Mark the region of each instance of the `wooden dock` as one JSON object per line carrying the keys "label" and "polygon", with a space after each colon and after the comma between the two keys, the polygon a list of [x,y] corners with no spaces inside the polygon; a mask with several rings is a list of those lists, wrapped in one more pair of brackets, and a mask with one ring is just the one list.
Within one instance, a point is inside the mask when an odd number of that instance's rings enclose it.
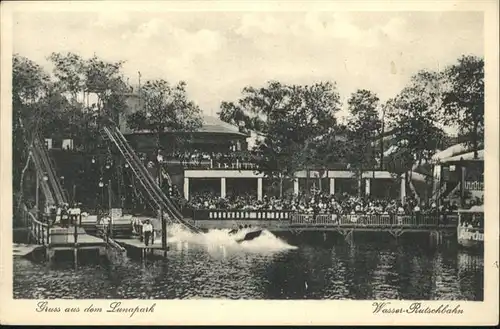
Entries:
{"label": "wooden dock", "polygon": [[13,256],[16,257],[25,257],[32,253],[33,252],[38,249],[42,249],[44,247],[40,245],[29,244],[25,244],[15,243],[13,245]]}
{"label": "wooden dock", "polygon": [[[119,238],[113,239],[122,246],[128,251],[130,251],[134,254],[140,254],[143,260],[149,253],[156,256],[164,256],[166,251],[162,247],[161,242],[161,238],[156,237],[155,244],[147,246],[137,238]],[[167,249],[168,251],[168,246]]]}
{"label": "wooden dock", "polygon": [[103,246],[107,243],[103,239],[92,235],[87,234],[81,227],[77,227],[76,233],[76,242],[75,240],[75,227],[62,228],[58,227],[56,228],[51,228],[50,235],[50,248],[59,250],[62,249],[72,249],[75,243],[77,243],[79,249],[92,249],[98,247]]}

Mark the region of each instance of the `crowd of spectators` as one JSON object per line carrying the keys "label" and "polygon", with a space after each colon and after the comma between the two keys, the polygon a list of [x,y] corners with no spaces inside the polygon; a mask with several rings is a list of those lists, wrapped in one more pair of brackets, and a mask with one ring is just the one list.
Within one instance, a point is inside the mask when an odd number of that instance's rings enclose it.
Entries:
{"label": "crowd of spectators", "polygon": [[438,205],[434,202],[427,203],[419,202],[413,198],[407,198],[403,204],[400,200],[388,199],[374,199],[367,197],[360,197],[349,195],[346,193],[333,195],[326,193],[317,192],[309,194],[287,195],[282,198],[264,196],[261,200],[257,200],[256,196],[251,194],[239,195],[232,195],[222,198],[211,192],[194,193],[188,203],[188,206],[193,209],[220,209],[243,210],[282,210],[295,211],[303,213],[320,214],[332,213],[339,214],[411,214],[418,213],[423,214],[448,213],[458,209],[457,203],[444,201]]}
{"label": "crowd of spectators", "polygon": [[484,229],[484,216],[477,216],[473,214],[468,214],[463,216],[460,225],[463,227],[469,228]]}
{"label": "crowd of spectators", "polygon": [[[251,169],[255,168],[255,155],[249,151],[233,151],[229,152],[215,151],[211,152],[196,150],[190,151],[179,151],[163,154],[165,163],[177,163],[186,168],[199,168],[222,169]],[[143,160],[146,160],[146,154],[142,155]]]}

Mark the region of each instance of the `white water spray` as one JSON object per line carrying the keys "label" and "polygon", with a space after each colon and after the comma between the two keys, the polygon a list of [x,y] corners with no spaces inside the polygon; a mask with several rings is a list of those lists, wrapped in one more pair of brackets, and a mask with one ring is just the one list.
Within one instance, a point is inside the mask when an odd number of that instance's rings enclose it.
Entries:
{"label": "white water spray", "polygon": [[235,234],[229,235],[230,229],[214,229],[210,230],[206,233],[193,233],[184,229],[181,225],[174,224],[168,227],[168,236],[167,240],[168,244],[186,245],[193,245],[204,246],[209,250],[223,249],[224,254],[228,251],[239,251],[257,253],[270,253],[296,249],[298,247],[290,245],[277,237],[268,230],[263,230],[260,236],[248,241],[236,242],[243,238],[247,233],[253,231],[253,229],[243,229]]}

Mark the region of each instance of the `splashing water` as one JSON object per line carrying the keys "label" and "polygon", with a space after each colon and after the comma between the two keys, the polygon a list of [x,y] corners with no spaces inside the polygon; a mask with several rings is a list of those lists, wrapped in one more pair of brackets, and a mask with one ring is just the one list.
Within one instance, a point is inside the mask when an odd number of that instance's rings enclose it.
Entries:
{"label": "splashing water", "polygon": [[196,234],[186,230],[180,225],[174,224],[168,228],[169,235],[167,240],[169,244],[184,245],[189,244],[206,247],[209,251],[216,249],[223,248],[224,252],[229,251],[239,251],[259,253],[270,253],[296,249],[298,247],[290,245],[277,237],[268,230],[263,230],[260,236],[248,241],[236,242],[241,239],[249,232],[253,231],[253,229],[244,229],[232,235],[229,234],[230,229],[212,229],[205,233]]}

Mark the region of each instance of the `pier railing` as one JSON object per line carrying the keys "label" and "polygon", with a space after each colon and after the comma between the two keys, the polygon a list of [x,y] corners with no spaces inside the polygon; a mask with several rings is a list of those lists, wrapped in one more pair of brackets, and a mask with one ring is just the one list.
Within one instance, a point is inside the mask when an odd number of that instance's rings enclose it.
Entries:
{"label": "pier railing", "polygon": [[230,169],[245,170],[253,170],[257,168],[256,164],[250,161],[240,161],[239,159],[228,161],[222,160],[208,159],[194,160],[190,159],[186,160],[172,159],[168,159],[164,161],[168,165],[177,165],[181,166],[186,169],[197,170],[226,170]]}
{"label": "pier railing", "polygon": [[354,226],[379,227],[434,227],[438,226],[449,227],[456,227],[458,217],[454,214],[418,214],[408,215],[386,214],[372,214],[368,215],[356,214],[336,214],[328,213],[322,214],[298,213],[293,211],[275,210],[238,210],[216,209],[208,210],[193,210],[193,219],[196,221],[215,220],[226,221],[257,220],[264,221],[274,220],[288,222],[290,226],[335,226],[350,227]]}
{"label": "pier railing", "polygon": [[290,211],[272,210],[243,210],[211,209],[209,210],[193,210],[193,218],[196,222],[196,220],[289,220],[294,213],[295,212]]}
{"label": "pier railing", "polygon": [[[40,215],[46,220],[39,220],[36,215],[25,206],[22,209],[22,215],[25,222],[30,233],[30,238],[32,238],[34,243],[46,246],[66,245],[67,243],[78,244],[78,237],[87,233],[81,228],[81,215],[69,215],[68,218],[69,218],[68,227],[54,226],[50,224],[53,220],[49,215],[45,214]],[[70,238],[73,241],[69,241]],[[71,229],[69,226],[72,225]]]}
{"label": "pier railing", "polygon": [[40,244],[43,245],[48,244],[49,240],[49,228],[47,224],[37,220],[34,214],[28,211],[24,211],[27,217],[27,221],[29,229],[34,240],[36,244]]}

